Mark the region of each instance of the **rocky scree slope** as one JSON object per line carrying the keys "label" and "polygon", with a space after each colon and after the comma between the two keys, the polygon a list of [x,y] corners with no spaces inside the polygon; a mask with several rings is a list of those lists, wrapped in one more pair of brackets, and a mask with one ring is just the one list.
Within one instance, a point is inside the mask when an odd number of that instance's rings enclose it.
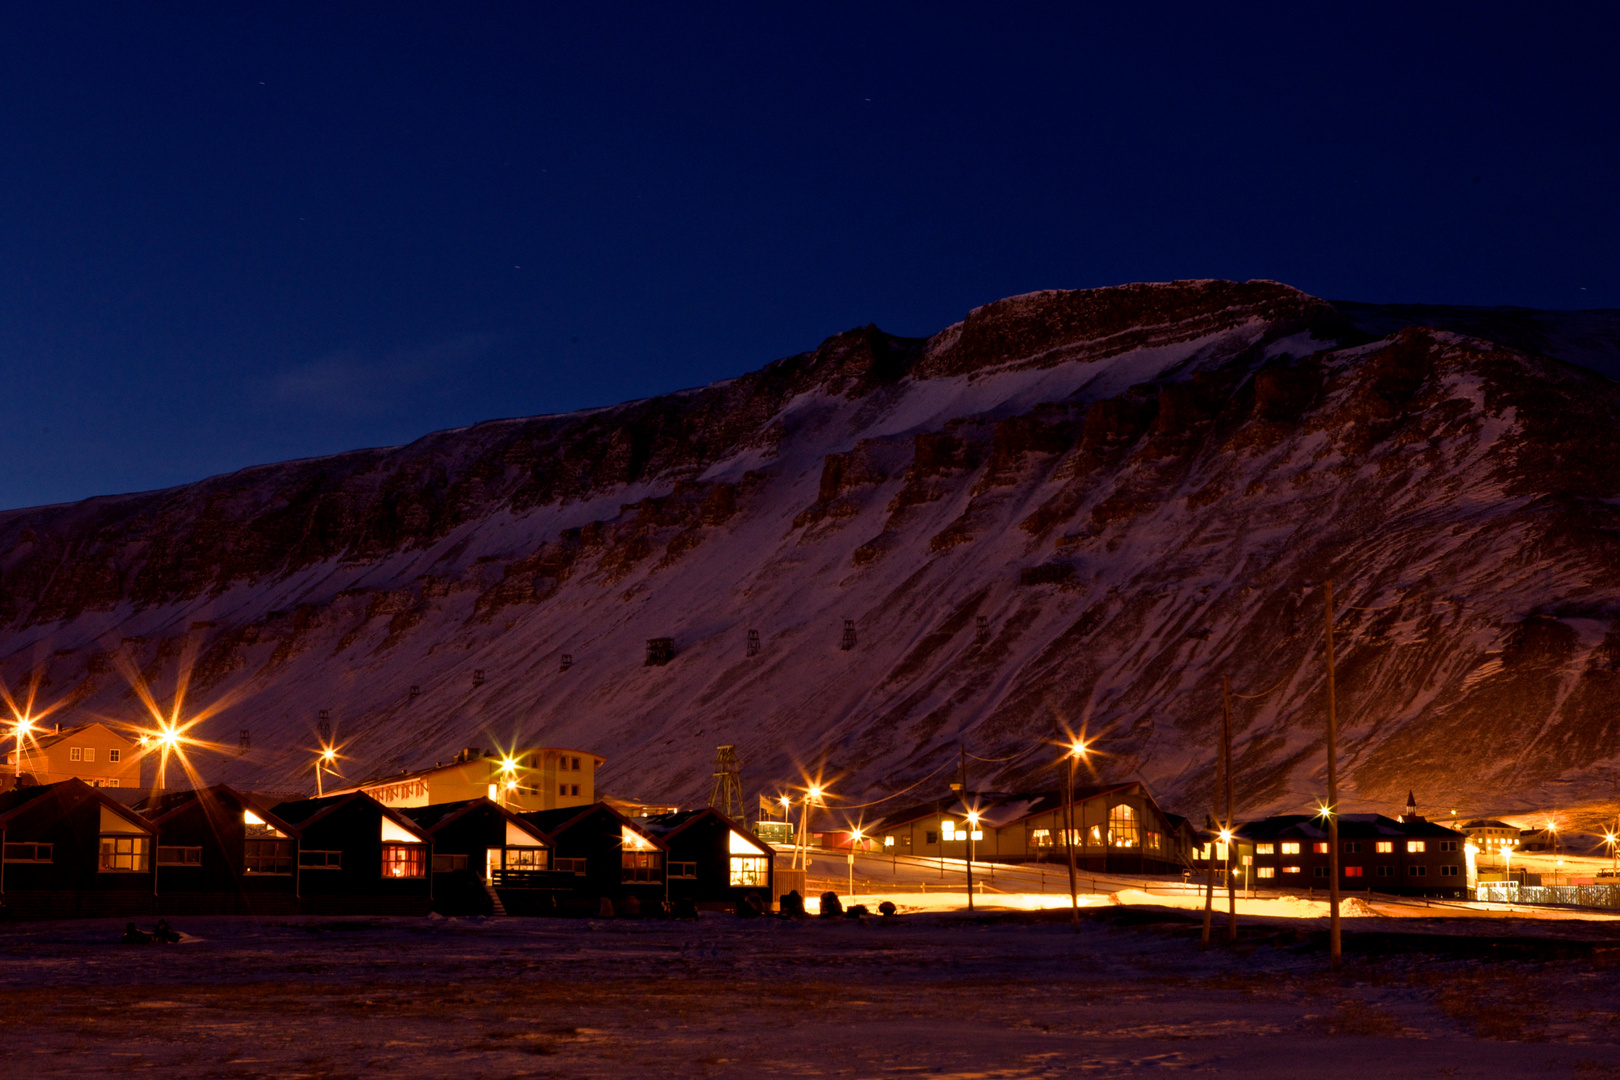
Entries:
{"label": "rocky scree slope", "polygon": [[[974,786],[1053,785],[1049,739],[1063,726],[1100,736],[1102,776],[1146,779],[1170,808],[1200,818],[1208,803],[1223,674],[1239,693],[1273,692],[1235,708],[1236,769],[1245,813],[1302,808],[1322,791],[1323,697],[1321,580],[1337,579],[1341,742],[1346,808],[1392,808],[1413,788],[1425,804],[1499,811],[1604,796],[1620,740],[1612,705],[1620,657],[1617,384],[1552,356],[1461,334],[1346,310],[1274,282],[1201,281],[1025,295],[989,304],[927,340],[858,328],[739,379],[615,407],[438,432],[407,446],[255,468],[180,488],[0,514],[0,668],[13,687],[35,670],[63,718],[141,718],[126,673],[137,669],[163,697],[186,669],[191,705],[229,704],[201,730],[227,750],[199,757],[206,777],[262,787],[307,786],[319,710],[327,711],[355,778],[446,760],[460,745],[561,744],[604,754],[603,788],[622,796],[700,801],[717,742],[738,745],[749,788],[770,792],[804,768],[824,770],[847,796],[873,798],[919,780],[941,787],[960,741],[978,756]],[[671,637],[674,660],[646,667],[644,641]]]}

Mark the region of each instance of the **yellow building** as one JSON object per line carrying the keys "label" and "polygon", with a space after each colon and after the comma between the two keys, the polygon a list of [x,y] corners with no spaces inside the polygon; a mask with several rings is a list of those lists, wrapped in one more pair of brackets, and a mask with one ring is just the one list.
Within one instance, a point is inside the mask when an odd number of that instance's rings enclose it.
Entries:
{"label": "yellow building", "polygon": [[[33,776],[39,784],[52,784],[75,777],[94,787],[141,787],[139,745],[97,721],[73,727],[37,733],[34,737],[25,737],[22,748],[22,772]],[[6,771],[15,773],[17,766],[17,750],[13,739],[13,747],[6,754]]]}
{"label": "yellow building", "polygon": [[534,748],[515,751],[511,756],[470,747],[458,753],[453,761],[398,775],[367,780],[350,788],[326,792],[327,796],[360,790],[389,807],[415,807],[488,797],[517,812],[592,805],[595,801],[594,772],[606,759],[589,752],[557,748]]}

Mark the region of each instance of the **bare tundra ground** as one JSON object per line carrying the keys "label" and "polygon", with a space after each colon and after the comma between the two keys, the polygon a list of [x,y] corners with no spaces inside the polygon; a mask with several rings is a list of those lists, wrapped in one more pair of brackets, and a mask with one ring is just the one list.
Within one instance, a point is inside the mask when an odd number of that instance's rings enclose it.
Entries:
{"label": "bare tundra ground", "polygon": [[169,946],[119,946],[120,922],[29,924],[0,928],[0,1073],[9,1078],[149,1074],[179,1077],[950,1077],[997,1078],[1150,1075],[1368,1077],[1606,1076],[1620,1065],[1620,936],[1607,926],[1471,927],[1362,919],[1348,937],[1345,974],[1328,975],[1319,928],[1246,921],[1241,942],[1202,953],[1186,916],[1115,908],[1089,912],[1077,936],[1060,917],[1025,915],[978,921],[956,916],[795,923],[708,916],[696,924],[525,919],[191,919],[176,926],[195,939]]}

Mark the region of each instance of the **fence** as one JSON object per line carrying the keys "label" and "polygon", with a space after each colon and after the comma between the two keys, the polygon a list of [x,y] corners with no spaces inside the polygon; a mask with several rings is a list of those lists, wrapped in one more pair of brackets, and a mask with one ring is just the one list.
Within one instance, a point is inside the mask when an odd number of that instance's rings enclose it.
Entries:
{"label": "fence", "polygon": [[1477,889],[1477,897],[1480,901],[1610,908],[1620,908],[1620,885],[1542,886],[1522,886],[1515,882],[1481,882]]}

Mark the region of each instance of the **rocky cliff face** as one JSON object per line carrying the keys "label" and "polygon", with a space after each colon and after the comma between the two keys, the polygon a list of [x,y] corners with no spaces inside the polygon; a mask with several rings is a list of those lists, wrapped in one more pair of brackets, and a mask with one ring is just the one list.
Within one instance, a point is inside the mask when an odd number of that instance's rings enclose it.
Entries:
{"label": "rocky cliff face", "polygon": [[[140,718],[123,670],[140,669],[163,695],[187,668],[193,704],[230,703],[201,729],[229,750],[200,758],[209,777],[273,787],[306,782],[318,711],[327,709],[355,777],[432,763],[463,745],[536,741],[597,749],[607,790],[643,798],[701,799],[716,743],[736,743],[754,788],[821,767],[851,796],[874,797],[947,768],[960,741],[981,758],[976,785],[1051,783],[1047,741],[1064,725],[1102,737],[1104,774],[1145,778],[1172,807],[1198,817],[1207,803],[1224,674],[1238,694],[1271,693],[1234,703],[1238,784],[1249,812],[1301,807],[1322,791],[1324,578],[1336,580],[1342,760],[1350,808],[1390,808],[1411,788],[1429,805],[1499,811],[1604,796],[1620,740],[1612,703],[1620,656],[1620,386],[1475,319],[1466,335],[1408,324],[1401,310],[1332,305],[1276,283],[1182,282],[1023,296],[988,305],[929,339],[903,339],[866,326],[736,380],[617,407],[436,433],[408,446],[256,468],[176,489],[0,514],[0,665],[12,685],[41,670],[41,701],[66,701],[63,717]],[[673,661],[644,667],[644,639],[672,637]]]}

